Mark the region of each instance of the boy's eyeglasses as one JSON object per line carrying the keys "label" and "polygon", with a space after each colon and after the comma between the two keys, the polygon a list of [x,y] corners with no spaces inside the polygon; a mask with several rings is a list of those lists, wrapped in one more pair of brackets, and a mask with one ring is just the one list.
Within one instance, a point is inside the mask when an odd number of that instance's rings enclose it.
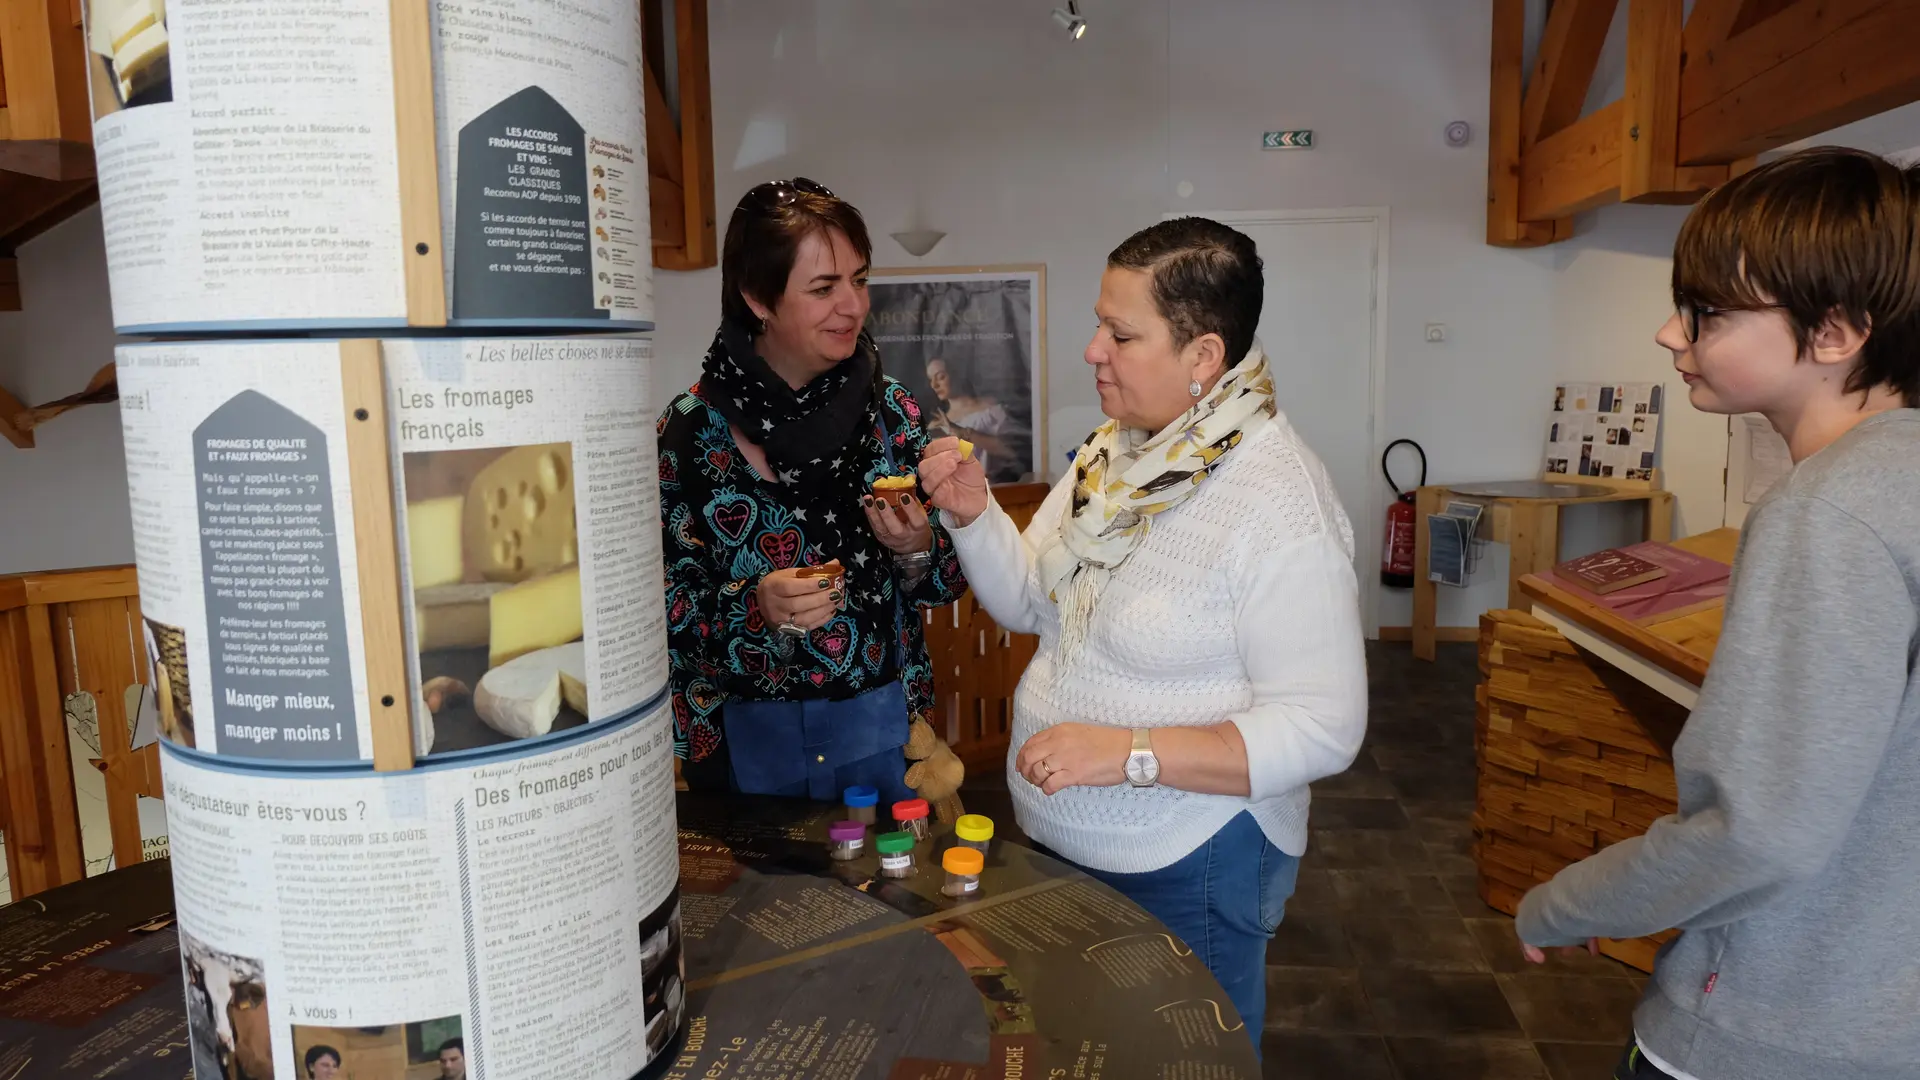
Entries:
{"label": "boy's eyeglasses", "polygon": [[762,183],[749,190],[738,203],[736,209],[756,209],[762,211],[770,211],[788,206],[799,200],[803,194],[837,198],[833,192],[825,186],[807,178],[797,176],[789,180],[781,180]]}
{"label": "boy's eyeglasses", "polygon": [[1746,305],[1718,308],[1702,304],[1684,298],[1676,301],[1676,311],[1681,321],[1686,340],[1690,344],[1698,341],[1700,319],[1729,313],[1735,311],[1785,309],[1787,305],[1777,303]]}

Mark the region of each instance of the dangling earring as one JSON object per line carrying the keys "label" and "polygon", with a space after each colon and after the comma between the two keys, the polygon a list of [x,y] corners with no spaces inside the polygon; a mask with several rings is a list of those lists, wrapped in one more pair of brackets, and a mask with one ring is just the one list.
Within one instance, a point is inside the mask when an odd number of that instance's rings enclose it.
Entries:
{"label": "dangling earring", "polygon": [[1190,382],[1188,389],[1190,396],[1197,399],[1203,394],[1203,387],[1199,380],[1196,379]]}

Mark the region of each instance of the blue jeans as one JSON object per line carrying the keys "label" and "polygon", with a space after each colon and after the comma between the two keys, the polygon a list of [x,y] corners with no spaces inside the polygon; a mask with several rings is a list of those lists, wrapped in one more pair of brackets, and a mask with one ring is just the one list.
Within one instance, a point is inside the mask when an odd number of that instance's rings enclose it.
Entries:
{"label": "blue jeans", "polygon": [[879,793],[878,816],[882,822],[887,820],[892,803],[915,798],[915,792],[904,783],[906,765],[903,750],[896,748],[832,768],[830,775],[830,794],[823,795],[806,778],[775,787],[749,789],[742,783],[738,770],[734,769],[730,778],[732,791],[836,803],[846,788],[856,786],[871,786]]}
{"label": "blue jeans", "polygon": [[1250,813],[1241,812],[1198,848],[1165,868],[1144,873],[1112,873],[1085,867],[1078,868],[1137,903],[1188,944],[1220,983],[1240,1015],[1258,1054],[1264,1022],[1267,945],[1282,919],[1286,902],[1295,889],[1299,860],[1272,845]]}

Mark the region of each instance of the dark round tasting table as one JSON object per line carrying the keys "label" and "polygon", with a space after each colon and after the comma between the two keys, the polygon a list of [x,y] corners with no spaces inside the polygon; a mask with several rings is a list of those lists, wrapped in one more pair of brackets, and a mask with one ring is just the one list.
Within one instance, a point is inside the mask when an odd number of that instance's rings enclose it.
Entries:
{"label": "dark round tasting table", "polygon": [[[918,872],[908,880],[881,878],[872,849],[851,863],[828,859],[824,834],[840,808],[781,800],[681,794],[679,798],[680,898],[688,1021],[646,1076],[673,1080],[772,1078],[791,1080],[1255,1080],[1261,1074],[1247,1033],[1218,983],[1184,944],[1132,902],[1069,867],[1014,843],[994,840],[976,899],[943,897],[939,856],[953,841],[944,828],[917,848]],[[162,859],[52,890],[0,910],[0,1080],[77,1076],[138,1080],[179,1080],[192,1072],[168,866]]]}

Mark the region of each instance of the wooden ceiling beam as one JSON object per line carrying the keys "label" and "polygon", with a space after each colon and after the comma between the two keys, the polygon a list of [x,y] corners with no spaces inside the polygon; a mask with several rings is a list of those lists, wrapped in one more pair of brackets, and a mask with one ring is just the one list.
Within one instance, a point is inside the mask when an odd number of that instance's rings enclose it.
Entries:
{"label": "wooden ceiling beam", "polygon": [[1519,218],[1524,222],[1540,222],[1564,218],[1620,200],[1624,101],[1616,101],[1540,142],[1521,161],[1519,189]]}
{"label": "wooden ceiling beam", "polygon": [[1688,17],[1684,31],[1684,51],[1689,55],[1697,56],[1729,39],[1740,29],[1748,27],[1757,21],[1761,9],[1770,15],[1791,4],[1794,0],[1695,0],[1692,12]]}
{"label": "wooden ceiling beam", "polygon": [[1580,118],[1617,5],[1617,0],[1558,0],[1551,7],[1538,50],[1538,56],[1523,100],[1520,141],[1522,154],[1541,139],[1561,131]]}
{"label": "wooden ceiling beam", "polygon": [[1725,165],[1682,168],[1677,157],[1680,81],[1683,58],[1683,0],[1629,0],[1625,93],[1623,99],[1620,201],[1688,204],[1728,177]]}
{"label": "wooden ceiling beam", "polygon": [[1718,165],[1749,157],[1916,100],[1920,100],[1920,0],[1798,0],[1718,45],[1685,57],[1680,79],[1677,161],[1686,165]]}
{"label": "wooden ceiling beam", "polygon": [[1525,0],[1493,0],[1489,130],[1487,243],[1494,246],[1531,247],[1553,242],[1562,230],[1571,236],[1571,221],[1534,223],[1521,220],[1521,183],[1525,14]]}

